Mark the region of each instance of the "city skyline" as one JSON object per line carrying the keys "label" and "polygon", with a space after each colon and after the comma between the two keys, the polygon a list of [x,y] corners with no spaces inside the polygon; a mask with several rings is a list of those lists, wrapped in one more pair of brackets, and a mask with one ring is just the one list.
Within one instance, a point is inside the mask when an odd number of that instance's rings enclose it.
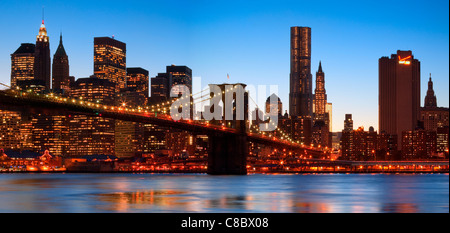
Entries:
{"label": "city skyline", "polygon": [[[420,25],[410,28],[405,24],[401,28],[396,21],[383,28],[383,19],[374,23],[375,29],[387,32],[378,36],[384,39],[385,46],[366,44],[365,38],[374,35],[359,27],[372,23],[365,22],[351,23],[351,15],[343,18],[343,25],[354,24],[353,32],[362,31],[358,41],[351,39],[357,34],[345,33],[344,28],[338,35],[321,23],[315,22],[314,19],[325,17],[325,22],[337,23],[329,20],[334,16],[322,16],[288,21],[277,20],[277,24],[269,22],[272,16],[280,16],[286,10],[284,6],[278,6],[271,17],[264,14],[264,8],[245,15],[247,4],[231,14],[239,17],[231,19],[226,16],[213,17],[211,22],[201,21],[199,15],[188,21],[184,16],[173,17],[156,14],[151,16],[168,20],[150,25],[154,34],[145,32],[146,22],[131,24],[138,17],[145,17],[145,10],[137,10],[139,4],[130,3],[124,10],[129,14],[123,13],[119,24],[114,17],[108,22],[87,23],[83,16],[89,16],[94,12],[86,11],[79,4],[66,16],[56,9],[62,9],[49,2],[26,5],[25,10],[30,16],[15,23],[20,32],[7,25],[6,30],[11,32],[0,48],[1,56],[0,76],[2,82],[9,83],[10,73],[10,55],[23,43],[32,43],[38,30],[42,5],[45,5],[45,21],[50,39],[50,53],[54,55],[61,30],[64,38],[64,46],[69,57],[71,66],[70,75],[77,79],[87,77],[93,74],[92,63],[94,37],[111,36],[127,44],[127,67],[141,67],[150,71],[149,77],[154,77],[163,72],[165,67],[170,64],[185,65],[193,69],[193,77],[202,77],[202,86],[212,83],[229,82],[240,82],[248,84],[279,84],[279,96],[284,105],[283,113],[288,108],[289,72],[289,27],[294,26],[311,27],[312,47],[311,65],[314,72],[320,61],[327,76],[325,87],[327,91],[328,99],[333,105],[333,131],[342,131],[345,113],[352,114],[355,127],[361,126],[378,128],[378,87],[378,59],[383,56],[388,56],[398,50],[411,50],[415,58],[421,61],[421,83],[420,106],[424,105],[423,101],[427,90],[428,74],[432,74],[438,106],[448,107],[448,21],[443,21],[438,25],[431,23],[440,21],[439,17],[448,18],[448,3],[442,2],[446,7],[437,7],[445,13],[434,15]],[[248,35],[257,31],[265,22],[270,29],[266,31],[276,32],[276,36],[261,38],[260,34]],[[176,36],[163,36],[168,22],[179,27]],[[233,42],[218,40],[222,46],[212,46],[219,36],[234,35]],[[249,32],[243,33],[243,29],[260,18],[266,19]],[[270,41],[266,48],[271,56],[264,56],[259,45]],[[116,23],[122,26],[128,22],[130,26],[127,30],[109,27]],[[78,16],[71,22],[66,21],[78,10],[84,11],[83,15]],[[205,35],[205,30],[214,28],[223,24],[225,28],[212,30],[210,35]],[[292,10],[287,18],[293,18],[300,15],[298,11]],[[10,3],[1,3],[3,7],[17,9]],[[237,21],[243,17],[247,18],[242,27]],[[349,55],[339,53],[344,50],[348,52],[354,60],[347,60]],[[407,39],[402,40],[398,34],[404,30],[408,32],[402,35]],[[369,52],[356,53],[353,49],[365,49]],[[342,47],[334,47],[341,40],[346,41]],[[204,9],[218,3],[209,3],[199,8]],[[158,54],[148,51],[160,46]],[[195,39],[198,32],[206,39]],[[149,35],[148,41],[137,34]],[[425,38],[414,39],[423,32]],[[416,3],[412,11],[419,11]],[[162,5],[155,9],[163,9],[168,6]],[[335,59],[338,53],[343,59]],[[313,90],[316,78],[313,74]],[[426,8],[432,8],[434,4],[429,4]],[[359,79],[363,73],[367,78]],[[179,37],[178,33],[182,33],[185,37]],[[375,17],[373,12],[368,18]],[[225,10],[233,6],[226,5]],[[394,34],[394,39],[387,40]],[[140,13],[134,16],[131,12]],[[365,98],[354,98],[361,95]],[[158,40],[155,35],[162,36]],[[380,15],[387,14],[384,10]],[[229,72],[230,80],[226,77]],[[88,29],[81,32],[81,28]],[[139,27],[142,31],[136,32]]]}

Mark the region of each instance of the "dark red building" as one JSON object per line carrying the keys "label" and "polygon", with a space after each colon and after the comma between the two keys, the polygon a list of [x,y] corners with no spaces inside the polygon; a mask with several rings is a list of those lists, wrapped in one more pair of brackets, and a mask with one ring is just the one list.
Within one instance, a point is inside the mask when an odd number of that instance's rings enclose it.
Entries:
{"label": "dark red building", "polygon": [[[402,131],[413,131],[418,125],[420,110],[420,63],[413,55],[411,51],[402,51],[398,50],[396,54],[392,54],[391,57],[383,57],[379,59],[379,131],[396,136],[401,143]],[[399,143],[399,149],[401,149],[401,144]]]}

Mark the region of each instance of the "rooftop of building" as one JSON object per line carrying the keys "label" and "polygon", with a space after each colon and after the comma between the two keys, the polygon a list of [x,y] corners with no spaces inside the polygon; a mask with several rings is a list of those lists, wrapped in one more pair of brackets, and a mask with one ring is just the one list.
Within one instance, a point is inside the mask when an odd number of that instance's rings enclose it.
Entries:
{"label": "rooftop of building", "polygon": [[22,43],[21,46],[12,54],[18,54],[31,53],[35,53],[35,44],[29,43]]}

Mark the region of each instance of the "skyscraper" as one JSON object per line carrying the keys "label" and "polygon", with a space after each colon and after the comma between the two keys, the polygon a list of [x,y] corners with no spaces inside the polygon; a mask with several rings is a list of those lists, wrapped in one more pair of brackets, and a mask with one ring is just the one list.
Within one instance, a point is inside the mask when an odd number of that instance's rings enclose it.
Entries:
{"label": "skyscraper", "polygon": [[62,33],[60,36],[60,41],[57,49],[53,57],[52,72],[52,89],[58,91],[62,91],[63,93],[68,91],[70,87],[69,68],[69,63],[67,54],[62,43]]}
{"label": "skyscraper", "polygon": [[19,80],[30,80],[34,79],[34,72],[35,50],[35,45],[30,43],[22,43],[20,47],[11,55],[11,87],[16,88]]}
{"label": "skyscraper", "polygon": [[433,88],[433,84],[431,76],[431,73],[430,75],[428,84],[428,88],[424,103],[424,106],[425,108],[430,107],[437,107],[437,101]]}
{"label": "skyscraper", "polygon": [[43,19],[39,31],[39,33],[36,38],[36,42],[34,66],[34,78],[38,80],[42,80],[45,84],[45,89],[50,90],[51,81],[50,76],[50,69],[51,63],[50,58],[49,37],[47,36],[47,32],[46,28],[44,24],[44,20]]}
{"label": "skyscraper", "polygon": [[313,102],[312,92],[311,57],[311,28],[307,27],[291,27],[291,37],[290,60],[290,77],[289,112],[291,116],[306,117],[312,118],[312,100]]}
{"label": "skyscraper", "polygon": [[134,68],[127,68],[127,87],[121,89],[119,96],[118,94],[118,99],[120,103],[126,103],[126,105],[137,106],[143,106],[148,104],[149,88],[149,80],[148,71],[139,67]]}
{"label": "skyscraper", "polygon": [[[177,85],[184,85],[188,87],[192,95],[192,71],[189,67],[185,66],[180,66],[172,65],[166,67],[166,73],[170,74],[169,78],[169,95],[172,87],[173,88]],[[173,93],[179,93],[179,89],[175,89]]]}
{"label": "skyscraper", "polygon": [[348,131],[353,131],[353,125],[352,114],[345,114],[344,129],[344,131],[350,132]]}
{"label": "skyscraper", "polygon": [[126,44],[124,43],[109,37],[94,37],[94,75],[101,79],[106,79],[110,81],[116,85],[116,92],[119,92],[120,89],[126,87]]}
{"label": "skyscraper", "polygon": [[325,87],[324,73],[322,70],[321,62],[319,62],[319,67],[317,72],[316,73],[316,86],[314,96],[314,119],[316,120],[320,120],[327,121],[326,113],[327,97]]}
{"label": "skyscraper", "polygon": [[[70,126],[70,147],[67,153],[72,157],[87,155],[103,154],[104,155],[114,155],[115,143],[115,120],[108,118],[101,117],[101,113],[97,116],[81,115],[71,115],[68,117]],[[108,80],[96,78],[94,75],[88,78],[78,78],[71,86],[71,90],[70,94],[72,98],[81,98],[86,101],[103,104],[113,104],[115,101],[114,97],[116,85]]]}
{"label": "skyscraper", "polygon": [[154,103],[160,103],[165,101],[170,98],[169,91],[170,91],[169,84],[170,74],[164,73],[157,73],[159,74],[155,77],[151,78],[151,102]]}
{"label": "skyscraper", "polygon": [[127,87],[135,88],[136,92],[140,93],[146,98],[148,98],[149,94],[149,71],[139,67],[135,67],[131,68],[130,67],[126,69],[127,73]]}
{"label": "skyscraper", "polygon": [[[396,54],[392,54],[390,58],[386,57],[379,58],[379,126],[380,132],[385,132],[391,135],[396,135],[398,142],[401,142],[402,132],[414,130],[418,124],[420,109],[420,62],[413,56],[411,51],[402,51],[398,50]],[[401,144],[399,143],[399,149],[401,149]]]}

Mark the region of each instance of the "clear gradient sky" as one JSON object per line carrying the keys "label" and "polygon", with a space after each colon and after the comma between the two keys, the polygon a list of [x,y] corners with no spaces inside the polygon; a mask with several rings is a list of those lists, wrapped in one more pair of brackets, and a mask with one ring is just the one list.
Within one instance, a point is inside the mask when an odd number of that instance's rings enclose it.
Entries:
{"label": "clear gradient sky", "polygon": [[193,77],[202,77],[202,86],[212,83],[239,82],[255,85],[279,85],[279,95],[286,110],[288,105],[290,62],[290,26],[307,26],[312,28],[312,65],[313,81],[320,59],[324,70],[328,100],[333,103],[333,132],[342,130],[345,113],[353,113],[354,127],[362,126],[378,128],[378,59],[383,56],[389,56],[399,50],[412,50],[414,57],[421,61],[421,105],[426,94],[428,77],[432,74],[438,106],[449,107],[449,1],[302,1],[298,0],[290,1],[181,0],[177,1],[84,1],[33,1],[1,0],[0,5],[0,18],[2,33],[0,47],[0,82],[10,83],[10,55],[23,43],[35,43],[42,16],[42,7],[45,7],[45,22],[50,40],[51,55],[55,52],[59,41],[59,33],[63,32],[63,42],[70,62],[70,74],[78,78],[87,77],[93,73],[93,37],[112,36],[127,44],[127,67],[142,67],[149,70],[151,78],[164,71],[167,64],[188,65],[193,71]]}

